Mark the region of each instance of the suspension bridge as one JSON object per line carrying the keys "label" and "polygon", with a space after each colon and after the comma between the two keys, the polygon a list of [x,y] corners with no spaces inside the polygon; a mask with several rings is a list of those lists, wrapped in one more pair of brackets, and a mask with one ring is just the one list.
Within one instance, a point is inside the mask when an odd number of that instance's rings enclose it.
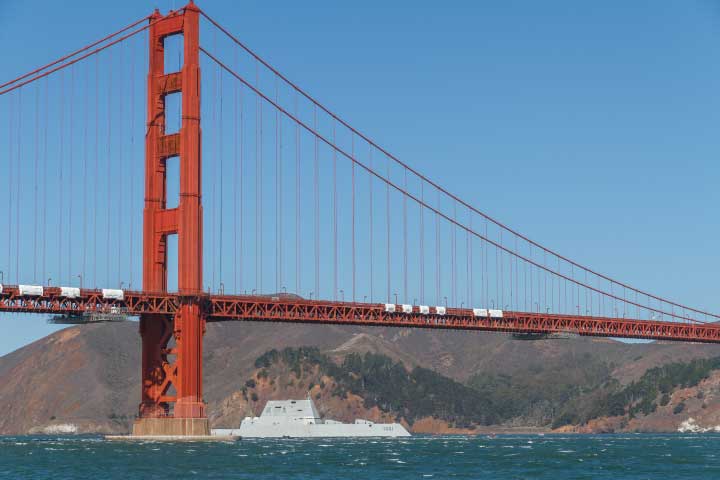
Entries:
{"label": "suspension bridge", "polygon": [[158,11],[59,59],[0,85],[0,122],[7,141],[0,165],[6,184],[4,190],[5,228],[0,237],[0,304],[1,312],[52,315],[57,323],[78,324],[137,316],[142,340],[142,386],[134,434],[205,435],[209,432],[202,389],[202,341],[206,322],[239,321],[293,322],[506,332],[521,335],[574,335],[720,343],[719,316],[633,287],[565,257],[496,220],[404,162],[308,94],[193,3],[164,15]]}

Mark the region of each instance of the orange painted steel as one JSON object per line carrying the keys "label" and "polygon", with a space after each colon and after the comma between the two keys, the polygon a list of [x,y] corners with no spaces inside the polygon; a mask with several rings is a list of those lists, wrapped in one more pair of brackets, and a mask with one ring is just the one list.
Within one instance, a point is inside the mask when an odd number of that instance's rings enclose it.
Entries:
{"label": "orange painted steel", "polygon": [[485,316],[474,316],[472,309],[447,308],[447,315],[421,314],[418,307],[413,307],[413,313],[387,313],[384,304],[372,304],[294,300],[290,301],[274,300],[270,297],[245,297],[209,296],[210,306],[208,321],[247,320],[304,323],[363,325],[367,326],[427,328],[433,329],[472,330],[517,333],[538,333],[543,334],[566,333],[589,336],[631,338],[710,343],[720,343],[720,325],[654,321],[615,318],[504,311],[502,319]]}
{"label": "orange painted steel", "polygon": [[[389,327],[420,328],[447,330],[470,330],[515,333],[568,333],[586,336],[629,338],[706,343],[720,343],[720,324],[640,320],[608,317],[561,315],[557,314],[503,311],[503,318],[475,317],[471,309],[447,308],[447,315],[421,314],[416,306],[410,314],[385,312],[385,304],[371,304],[275,298],[267,296],[229,296],[203,295],[196,298],[208,322],[241,321],[262,321],[317,324],[338,324]],[[69,299],[61,297],[59,288],[45,287],[43,297],[21,296],[17,287],[5,285],[0,296],[0,312],[63,314],[81,314],[85,312],[108,312],[117,307],[130,315],[151,315],[159,319],[172,318],[183,306],[184,296],[164,293],[126,292],[123,301],[103,299],[101,290],[82,290],[79,299]]]}
{"label": "orange painted steel", "polygon": [[[185,418],[201,418],[205,416],[202,394],[202,338],[205,326],[199,295],[202,289],[202,241],[200,91],[199,46],[199,9],[191,2],[181,11],[163,17],[156,11],[150,18],[149,43],[148,108],[147,115],[145,197],[143,243],[143,289],[167,293],[168,258],[167,237],[174,234],[178,235],[178,286],[181,297],[175,297],[174,312],[141,311],[140,330],[142,338],[142,402],[140,406],[140,417],[173,416]],[[183,38],[184,62],[180,72],[164,73],[164,42],[167,37],[181,34]],[[167,209],[167,160],[172,157],[180,157],[180,200],[177,208]],[[182,117],[180,133],[166,135],[165,100],[170,93],[180,93],[182,97]],[[172,386],[176,395],[168,394]],[[173,340],[176,345],[168,347]]]}

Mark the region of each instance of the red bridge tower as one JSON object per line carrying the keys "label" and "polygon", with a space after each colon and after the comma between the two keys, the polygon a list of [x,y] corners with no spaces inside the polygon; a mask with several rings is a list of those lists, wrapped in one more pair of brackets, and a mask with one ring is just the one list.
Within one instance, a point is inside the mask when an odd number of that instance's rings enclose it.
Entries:
{"label": "red bridge tower", "polygon": [[[133,430],[133,435],[209,435],[209,427],[202,395],[202,340],[205,329],[204,296],[202,289],[202,241],[200,91],[199,46],[199,10],[191,1],[184,9],[163,17],[157,10],[150,19],[149,40],[148,113],[146,139],[146,160],[143,241],[143,291],[166,292],[168,267],[167,239],[169,235],[178,235],[178,285],[180,306],[176,315],[143,314],[140,320],[140,331],[142,339],[142,401]],[[184,62],[180,72],[164,73],[165,38],[173,35],[183,35]],[[166,162],[173,157],[180,157],[180,199],[178,208],[167,208]],[[182,117],[180,133],[166,135],[166,96],[174,93],[182,94]]]}

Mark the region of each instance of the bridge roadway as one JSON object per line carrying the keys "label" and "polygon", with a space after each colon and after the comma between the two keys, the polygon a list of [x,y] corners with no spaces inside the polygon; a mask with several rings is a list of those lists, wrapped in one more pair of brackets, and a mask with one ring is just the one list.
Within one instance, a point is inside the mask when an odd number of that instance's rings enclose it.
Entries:
{"label": "bridge roadway", "polygon": [[[448,308],[444,315],[420,313],[419,306],[412,306],[412,313],[403,313],[399,304],[396,312],[388,312],[385,304],[341,302],[302,299],[294,296],[234,295],[213,295],[201,292],[191,297],[201,299],[208,322],[233,321],[262,321],[319,324],[337,324],[488,331],[512,333],[551,334],[574,334],[586,336],[629,338],[708,343],[720,343],[720,324],[673,321],[655,321],[621,318],[507,311],[503,311],[501,318],[475,315],[472,309]],[[183,296],[172,293],[159,293],[132,291],[124,291],[121,299],[105,298],[102,290],[82,289],[76,299],[62,296],[60,287],[44,287],[41,295],[22,295],[18,286],[3,285],[0,294],[0,312],[63,315],[77,318],[77,322],[65,323],[88,323],[82,319],[84,315],[118,313],[134,316],[145,313],[173,315],[178,309]]]}

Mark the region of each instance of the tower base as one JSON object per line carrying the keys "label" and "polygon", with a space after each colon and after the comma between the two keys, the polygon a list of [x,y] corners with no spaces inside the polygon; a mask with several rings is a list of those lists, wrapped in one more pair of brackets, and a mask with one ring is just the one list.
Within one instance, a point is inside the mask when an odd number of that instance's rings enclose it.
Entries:
{"label": "tower base", "polygon": [[206,418],[185,418],[163,417],[161,418],[139,418],[135,420],[133,427],[132,436],[153,436],[158,437],[169,436],[173,437],[186,436],[210,436],[209,420]]}

